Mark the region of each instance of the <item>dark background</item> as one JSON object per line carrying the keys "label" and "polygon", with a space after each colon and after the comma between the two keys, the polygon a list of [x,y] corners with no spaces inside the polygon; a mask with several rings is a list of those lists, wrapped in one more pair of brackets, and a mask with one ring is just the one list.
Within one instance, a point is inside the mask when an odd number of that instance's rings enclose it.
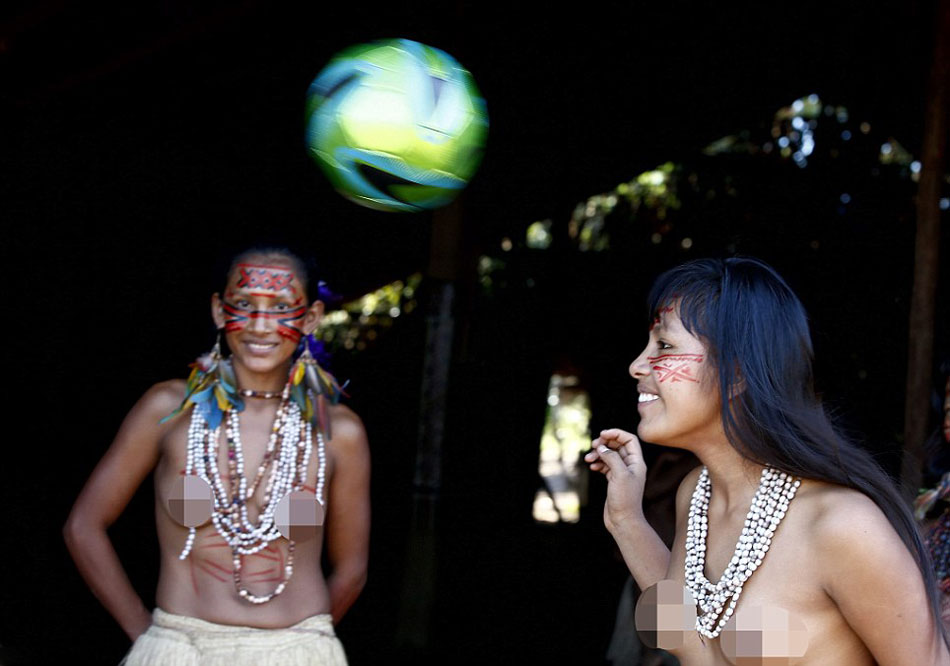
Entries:
{"label": "dark background", "polygon": [[[873,150],[835,171],[776,166],[765,173],[748,161],[701,161],[700,150],[716,138],[746,129],[766,133],[775,110],[813,92],[875,128],[866,145],[892,137],[919,156],[932,34],[932,2],[714,3],[579,3],[557,11],[545,5],[493,8],[481,3],[296,8],[259,2],[167,3],[22,3],[4,10],[0,48],[2,79],[2,211],[7,294],[9,429],[4,448],[4,589],[0,639],[9,663],[47,663],[78,653],[104,664],[117,663],[129,644],[84,586],[61,543],[60,529],[73,500],[130,406],[155,381],[184,374],[186,364],[213,342],[207,298],[221,279],[215,268],[232,248],[262,240],[290,240],[320,261],[332,286],[347,299],[429,267],[435,216],[379,213],[355,206],[334,193],[303,147],[303,102],[308,83],[333,54],[349,44],[402,36],[445,49],[471,71],[487,101],[491,123],[485,160],[458,205],[465,233],[458,275],[457,330],[448,403],[443,484],[435,520],[436,554],[432,616],[405,624],[405,563],[415,557],[410,529],[427,295],[439,281],[427,281],[415,316],[405,316],[366,351],[337,357],[337,374],[352,381],[350,405],[364,417],[373,450],[373,537],[369,585],[339,630],[354,665],[399,657],[454,663],[480,658],[600,663],[609,640],[624,570],[599,519],[603,485],[593,480],[591,503],[577,526],[536,526],[530,517],[547,382],[553,370],[578,369],[592,395],[595,427],[637,425],[626,367],[642,345],[643,292],[657,272],[686,258],[740,251],[760,255],[786,275],[813,317],[820,386],[845,427],[894,468],[902,424],[907,312],[913,256],[913,183],[893,172],[871,178]],[[680,226],[697,239],[691,251],[646,252],[649,231],[616,235],[610,253],[582,255],[558,244],[542,255],[517,246],[507,259],[504,286],[487,293],[476,285],[475,259],[496,253],[501,237],[523,238],[526,225],[547,217],[564,226],[576,204],[667,160],[687,163],[711,183],[734,173],[745,199],[710,211],[695,204]],[[151,605],[157,564],[149,487],[144,487],[111,532],[134,584]],[[834,215],[839,182],[864,196],[846,220]],[[425,637],[413,648],[413,630]]]}

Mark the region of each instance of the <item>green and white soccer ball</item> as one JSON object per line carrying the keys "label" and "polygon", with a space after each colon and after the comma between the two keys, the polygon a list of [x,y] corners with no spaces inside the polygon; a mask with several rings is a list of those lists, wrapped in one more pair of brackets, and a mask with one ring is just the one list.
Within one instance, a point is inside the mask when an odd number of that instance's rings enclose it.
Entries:
{"label": "green and white soccer ball", "polygon": [[447,53],[411,40],[393,39],[351,47],[336,55],[311,83],[308,93],[306,139],[309,152],[339,192],[356,203],[382,211],[416,211],[440,207],[452,201],[467,184],[481,160],[488,127],[487,107],[469,72]]}

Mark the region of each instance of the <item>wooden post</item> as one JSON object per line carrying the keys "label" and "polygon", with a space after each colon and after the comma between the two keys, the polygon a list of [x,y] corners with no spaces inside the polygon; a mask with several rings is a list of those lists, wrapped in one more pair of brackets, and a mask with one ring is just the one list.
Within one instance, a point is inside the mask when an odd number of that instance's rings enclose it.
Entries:
{"label": "wooden post", "polygon": [[936,292],[939,260],[940,218],[939,202],[941,183],[945,167],[948,138],[948,84],[950,77],[950,0],[937,0],[934,17],[936,21],[932,64],[928,86],[919,184],[917,198],[917,223],[913,288],[910,305],[907,386],[905,401],[904,446],[901,475],[905,493],[914,497],[921,484],[924,442],[928,434],[927,429],[931,387],[934,340]]}
{"label": "wooden post", "polygon": [[447,408],[447,399],[450,365],[453,354],[455,289],[454,284],[458,277],[462,221],[460,204],[458,200],[434,212],[426,290],[428,291],[426,338],[418,429],[413,502],[397,630],[397,642],[407,657],[424,656],[430,648],[432,617],[436,596],[435,587],[438,559],[436,534],[439,492],[442,484],[442,447]]}

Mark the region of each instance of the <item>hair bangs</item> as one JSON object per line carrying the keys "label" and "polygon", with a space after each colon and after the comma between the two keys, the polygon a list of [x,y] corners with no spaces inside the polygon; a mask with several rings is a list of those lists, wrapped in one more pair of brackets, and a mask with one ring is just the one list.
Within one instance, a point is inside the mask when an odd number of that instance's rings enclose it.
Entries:
{"label": "hair bangs", "polygon": [[718,336],[714,335],[712,329],[717,319],[714,309],[719,300],[721,277],[721,271],[712,260],[700,260],[673,268],[660,276],[654,284],[648,297],[649,319],[654,322],[666,308],[675,307],[678,317],[686,330],[692,335],[702,340],[714,354],[716,349]]}

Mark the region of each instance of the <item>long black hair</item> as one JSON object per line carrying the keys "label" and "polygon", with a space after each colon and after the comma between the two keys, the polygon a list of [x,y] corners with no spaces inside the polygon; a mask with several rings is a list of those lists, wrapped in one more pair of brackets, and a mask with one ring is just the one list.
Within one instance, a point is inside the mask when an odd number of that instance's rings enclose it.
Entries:
{"label": "long black hair", "polygon": [[950,638],[942,623],[934,572],[910,511],[894,482],[869,453],[837,432],[813,387],[813,349],[804,307],[785,281],[768,264],[753,258],[699,259],[671,269],[657,279],[648,298],[651,320],[668,304],[676,302],[682,324],[692,335],[703,340],[718,370],[720,395],[734,395],[733,400],[722,400],[722,420],[728,441],[744,457],[762,466],[770,466],[794,475],[849,487],[865,494],[882,510],[914,558],[923,576],[935,624],[949,646]]}

